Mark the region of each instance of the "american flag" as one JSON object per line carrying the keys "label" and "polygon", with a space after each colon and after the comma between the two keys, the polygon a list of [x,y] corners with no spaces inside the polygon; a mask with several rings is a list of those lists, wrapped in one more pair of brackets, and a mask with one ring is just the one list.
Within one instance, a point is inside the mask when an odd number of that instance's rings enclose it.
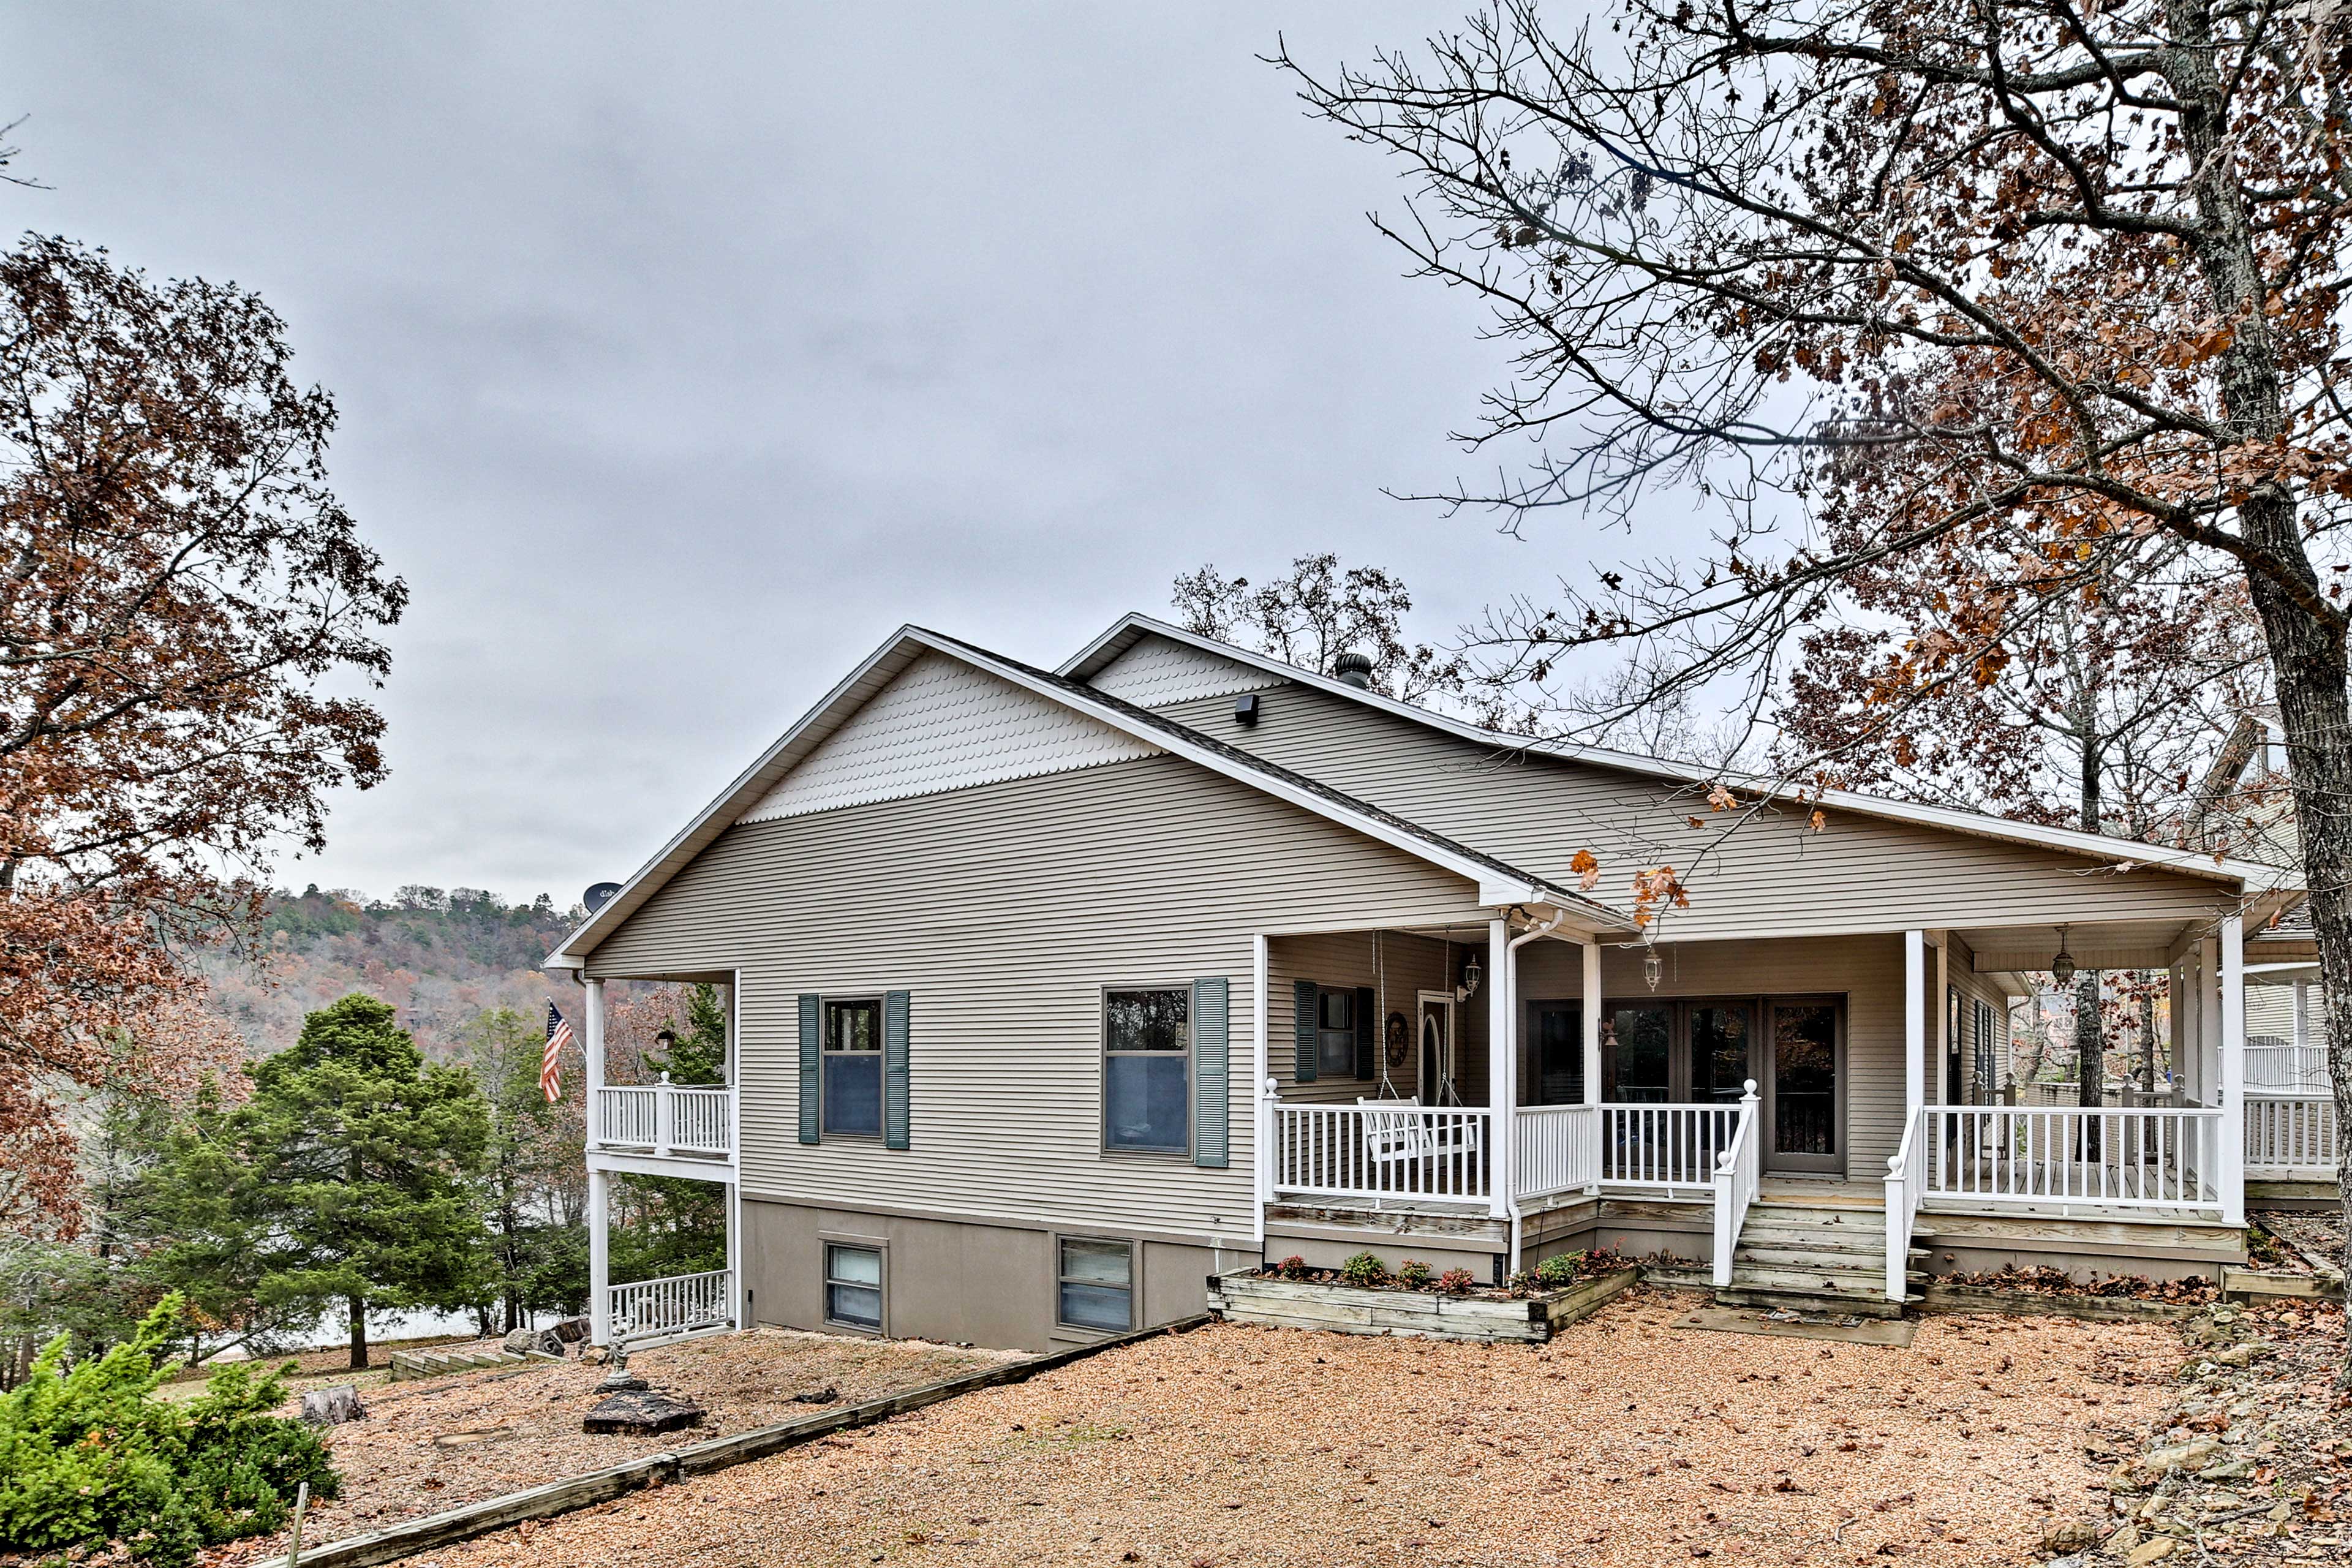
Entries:
{"label": "american flag", "polygon": [[559,1100],[560,1053],[573,1041],[572,1028],[551,1000],[548,1005],[545,1039],[540,1079],[541,1088],[548,1102],[554,1103]]}

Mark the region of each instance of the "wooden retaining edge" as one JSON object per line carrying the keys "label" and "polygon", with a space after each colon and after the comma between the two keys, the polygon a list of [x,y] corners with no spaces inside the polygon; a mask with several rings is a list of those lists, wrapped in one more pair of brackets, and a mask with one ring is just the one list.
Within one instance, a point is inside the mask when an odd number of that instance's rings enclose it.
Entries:
{"label": "wooden retaining edge", "polygon": [[2273,1298],[2340,1300],[2346,1296],[2342,1279],[2330,1274],[2295,1274],[2232,1268],[2223,1268],[2222,1292],[2231,1299]]}
{"label": "wooden retaining edge", "polygon": [[[1213,1321],[1203,1313],[1105,1340],[922,1385],[860,1405],[644,1457],[603,1470],[559,1480],[319,1546],[303,1548],[301,1568],[366,1568],[496,1531],[516,1524],[579,1510],[644,1488],[721,1469],[772,1455],[835,1433],[863,1427],[982,1388],[1014,1384],[1108,1351],[1192,1330]],[[288,1568],[282,1556],[252,1564],[250,1568]]]}
{"label": "wooden retaining edge", "polygon": [[2138,1300],[2127,1298],[2044,1296],[2025,1292],[1938,1285],[1931,1280],[1924,1289],[1923,1310],[1954,1312],[1988,1311],[2016,1315],[2051,1316],[2094,1321],[2172,1321],[2186,1319],[2205,1309],[2200,1305]]}

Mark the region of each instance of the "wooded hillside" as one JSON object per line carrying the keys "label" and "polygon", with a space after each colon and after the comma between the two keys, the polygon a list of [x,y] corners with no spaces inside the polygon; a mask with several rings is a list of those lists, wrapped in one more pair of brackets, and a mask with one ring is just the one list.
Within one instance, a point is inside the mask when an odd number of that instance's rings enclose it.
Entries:
{"label": "wooded hillside", "polygon": [[242,1036],[252,1058],[277,1053],[294,1042],[305,1016],[355,990],[390,1004],[429,1058],[447,1060],[466,1026],[486,1010],[503,1006],[539,1018],[551,996],[569,1016],[577,1015],[577,990],[538,970],[540,963],[583,912],[558,909],[544,893],[530,903],[509,904],[484,889],[404,886],[390,900],[373,900],[346,889],[322,891],[313,885],[299,894],[275,897],[264,922],[259,963],[223,950],[205,954],[198,963],[212,989],[211,1004]]}

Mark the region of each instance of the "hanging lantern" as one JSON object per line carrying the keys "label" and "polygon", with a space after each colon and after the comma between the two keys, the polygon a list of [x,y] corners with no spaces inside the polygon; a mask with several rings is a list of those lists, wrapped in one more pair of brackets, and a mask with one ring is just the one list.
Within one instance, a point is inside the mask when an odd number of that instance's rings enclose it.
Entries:
{"label": "hanging lantern", "polygon": [[1462,1000],[1467,1000],[1477,992],[1483,977],[1483,969],[1474,950],[1466,959],[1462,971]]}
{"label": "hanging lantern", "polygon": [[1649,990],[1654,994],[1661,984],[1663,964],[1661,958],[1654,947],[1650,945],[1645,951],[1643,965],[1643,975]]}
{"label": "hanging lantern", "polygon": [[2060,946],[2050,965],[2050,971],[2057,984],[2062,986],[2067,984],[2076,974],[2078,967],[2076,962],[2066,948],[2066,928],[2062,926]]}

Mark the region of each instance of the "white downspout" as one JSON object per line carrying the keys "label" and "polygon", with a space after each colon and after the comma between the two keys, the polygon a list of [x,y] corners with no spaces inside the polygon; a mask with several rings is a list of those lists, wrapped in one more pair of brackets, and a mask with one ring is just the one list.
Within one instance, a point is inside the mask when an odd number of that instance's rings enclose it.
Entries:
{"label": "white downspout", "polygon": [[[1510,1074],[1507,1124],[1496,1128],[1497,1180],[1506,1183],[1504,1195],[1509,1230],[1508,1276],[1521,1271],[1523,1249],[1523,1215],[1517,1193],[1516,1128],[1517,1094],[1521,1047],[1517,972],[1518,950],[1527,943],[1554,935],[1565,921],[1566,910],[1557,910],[1551,920],[1507,941],[1497,980],[1505,1021]],[[1499,1157],[1507,1149],[1510,1158]],[[1490,1087],[1490,1103],[1496,1099]]]}

